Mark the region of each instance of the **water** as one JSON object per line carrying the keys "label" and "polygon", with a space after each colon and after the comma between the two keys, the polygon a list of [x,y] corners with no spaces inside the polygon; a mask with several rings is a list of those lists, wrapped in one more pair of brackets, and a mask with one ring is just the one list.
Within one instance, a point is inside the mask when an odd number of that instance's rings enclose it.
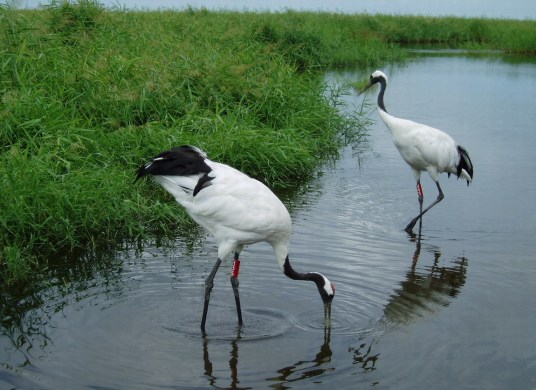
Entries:
{"label": "water", "polygon": [[[394,115],[417,120],[446,130],[468,149],[475,166],[475,179],[469,188],[454,178],[440,177],[446,198],[425,216],[420,241],[406,234],[402,229],[418,209],[412,173],[401,160],[376,112],[367,142],[344,150],[340,160],[326,167],[286,203],[292,211],[294,230],[291,257],[297,270],[320,270],[336,284],[337,291],[332,310],[333,323],[329,340],[323,332],[323,308],[314,284],[289,280],[281,273],[267,243],[250,246],[243,251],[240,286],[245,327],[238,331],[230,280],[230,260],[223,264],[216,278],[207,323],[208,337],[202,338],[199,329],[203,296],[203,281],[210,271],[216,256],[216,242],[198,231],[178,240],[170,249],[151,244],[100,258],[81,259],[77,269],[58,273],[50,287],[36,294],[2,302],[0,389],[154,389],[263,388],[288,389],[333,388],[346,389],[370,386],[387,389],[411,388],[422,389],[536,389],[536,340],[534,239],[536,231],[535,131],[536,64],[512,61],[497,57],[432,56],[418,58],[406,66],[384,69],[390,79],[385,98],[388,110]],[[330,82],[368,78],[368,72],[328,73]],[[425,204],[436,198],[436,190],[431,180],[423,174]],[[362,98],[352,94],[346,97],[350,104],[359,104]],[[374,91],[366,98],[371,104],[376,100]]]}

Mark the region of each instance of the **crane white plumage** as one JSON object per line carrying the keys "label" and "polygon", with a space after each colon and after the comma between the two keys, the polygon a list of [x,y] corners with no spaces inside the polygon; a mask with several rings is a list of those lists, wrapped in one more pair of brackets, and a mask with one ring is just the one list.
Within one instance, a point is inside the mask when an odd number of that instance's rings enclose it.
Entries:
{"label": "crane white plumage", "polygon": [[237,311],[239,326],[243,325],[238,288],[239,255],[245,245],[265,241],[272,245],[277,261],[285,275],[292,279],[313,281],[317,287],[324,304],[326,325],[330,320],[331,303],[335,293],[335,287],[325,276],[317,272],[298,273],[291,267],[289,259],[289,249],[291,233],[291,218],[286,208],[276,195],[262,183],[231,167],[208,159],[205,152],[196,147],[184,145],[159,154],[137,170],[136,181],[142,177],[149,174],[171,194],[186,210],[193,220],[209,232],[218,241],[218,258],[211,272],[205,281],[205,297],[201,329],[205,334],[205,324],[213,281],[221,262],[234,252],[234,259],[231,280]]}
{"label": "crane white plumage", "polygon": [[[446,172],[450,178],[450,174],[456,174],[458,178],[463,177],[469,185],[473,178],[473,165],[468,153],[465,148],[457,144],[451,136],[441,130],[422,124],[390,115],[385,108],[384,95],[387,84],[387,77],[382,71],[376,70],[370,77],[369,85],[359,93],[364,92],[377,83],[381,84],[377,100],[377,104],[380,117],[390,132],[394,143],[402,157],[411,168],[417,183],[417,190],[420,212],[404,229],[410,233],[417,221],[421,219],[423,215],[444,198],[443,192],[439,183],[439,174]],[[436,200],[423,210],[423,192],[420,177],[422,171],[427,171],[434,181],[439,192]]]}

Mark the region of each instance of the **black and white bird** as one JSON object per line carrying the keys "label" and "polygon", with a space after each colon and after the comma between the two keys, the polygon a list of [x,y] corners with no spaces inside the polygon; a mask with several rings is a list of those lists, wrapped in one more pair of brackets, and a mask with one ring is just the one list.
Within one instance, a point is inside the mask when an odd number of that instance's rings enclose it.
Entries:
{"label": "black and white bird", "polygon": [[292,279],[315,282],[324,304],[326,325],[330,321],[331,305],[335,292],[335,287],[323,274],[316,272],[299,273],[292,268],[289,259],[289,249],[291,233],[291,218],[286,208],[276,195],[262,183],[231,167],[208,159],[205,152],[196,147],[184,145],[159,154],[149,162],[138,169],[136,180],[149,174],[184,207],[193,220],[209,232],[218,241],[218,257],[211,272],[205,281],[205,294],[201,329],[204,334],[210,296],[214,278],[222,261],[234,252],[231,282],[234,293],[239,326],[243,325],[238,289],[239,255],[245,245],[265,241],[272,245],[277,261],[285,275]]}
{"label": "black and white bird", "polygon": [[[435,128],[408,120],[395,117],[387,112],[384,102],[384,95],[387,84],[387,76],[377,69],[370,77],[370,81],[367,87],[360,92],[360,94],[377,83],[381,84],[377,100],[378,110],[381,118],[391,134],[394,143],[402,157],[411,168],[417,183],[417,190],[420,212],[405,228],[409,234],[416,223],[425,213],[442,200],[444,196],[439,181],[439,174],[447,171],[449,178],[451,173],[466,180],[468,186],[473,178],[473,165],[466,149],[456,143],[452,137],[444,132]],[[427,171],[436,184],[439,193],[435,201],[423,210],[423,192],[420,177],[422,171]]]}

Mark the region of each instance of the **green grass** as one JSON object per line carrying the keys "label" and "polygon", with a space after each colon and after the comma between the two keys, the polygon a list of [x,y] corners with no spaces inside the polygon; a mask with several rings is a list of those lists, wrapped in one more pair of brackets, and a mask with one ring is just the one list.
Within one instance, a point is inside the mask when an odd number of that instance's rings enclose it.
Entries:
{"label": "green grass", "polygon": [[330,67],[379,66],[386,63],[404,61],[408,56],[405,45],[438,44],[460,47],[487,48],[534,54],[535,22],[371,16],[285,12],[276,14],[223,12],[189,9],[183,12],[130,12],[104,9],[95,1],[80,1],[76,3],[54,2],[43,10],[21,11],[0,5],[0,247],[0,278],[6,283],[20,282],[47,266],[47,257],[87,246],[113,244],[119,240],[168,233],[187,220],[182,210],[156,184],[144,183],[133,184],[135,168],[150,157],[174,145],[193,144],[205,149],[211,158],[228,163],[275,188],[289,187],[309,176],[319,164],[336,155],[343,143],[362,134],[367,119],[359,112],[344,115],[338,108],[340,91],[330,91],[322,80],[323,72]]}
{"label": "green grass", "polygon": [[532,55],[536,54],[536,22],[528,20],[524,21],[516,20],[500,20],[480,18],[473,19],[450,17],[436,18],[438,17],[410,16],[399,17],[395,16],[375,15],[361,18],[362,27],[366,25],[373,36],[378,37],[387,42],[399,45],[414,47],[420,45],[437,45],[444,47],[463,49],[473,49],[500,50],[511,53]]}

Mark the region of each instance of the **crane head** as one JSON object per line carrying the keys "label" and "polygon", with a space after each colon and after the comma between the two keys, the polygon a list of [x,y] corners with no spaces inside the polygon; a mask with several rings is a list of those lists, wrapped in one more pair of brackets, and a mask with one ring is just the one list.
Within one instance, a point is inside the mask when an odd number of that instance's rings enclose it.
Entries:
{"label": "crane head", "polygon": [[360,95],[362,94],[372,86],[379,82],[387,84],[387,77],[382,71],[378,70],[374,71],[370,76],[368,85],[358,93]]}
{"label": "crane head", "polygon": [[335,293],[335,285],[328,280],[324,275],[319,274],[323,280],[315,281],[324,304],[324,309],[325,321],[326,325],[329,325],[331,321],[331,306]]}

